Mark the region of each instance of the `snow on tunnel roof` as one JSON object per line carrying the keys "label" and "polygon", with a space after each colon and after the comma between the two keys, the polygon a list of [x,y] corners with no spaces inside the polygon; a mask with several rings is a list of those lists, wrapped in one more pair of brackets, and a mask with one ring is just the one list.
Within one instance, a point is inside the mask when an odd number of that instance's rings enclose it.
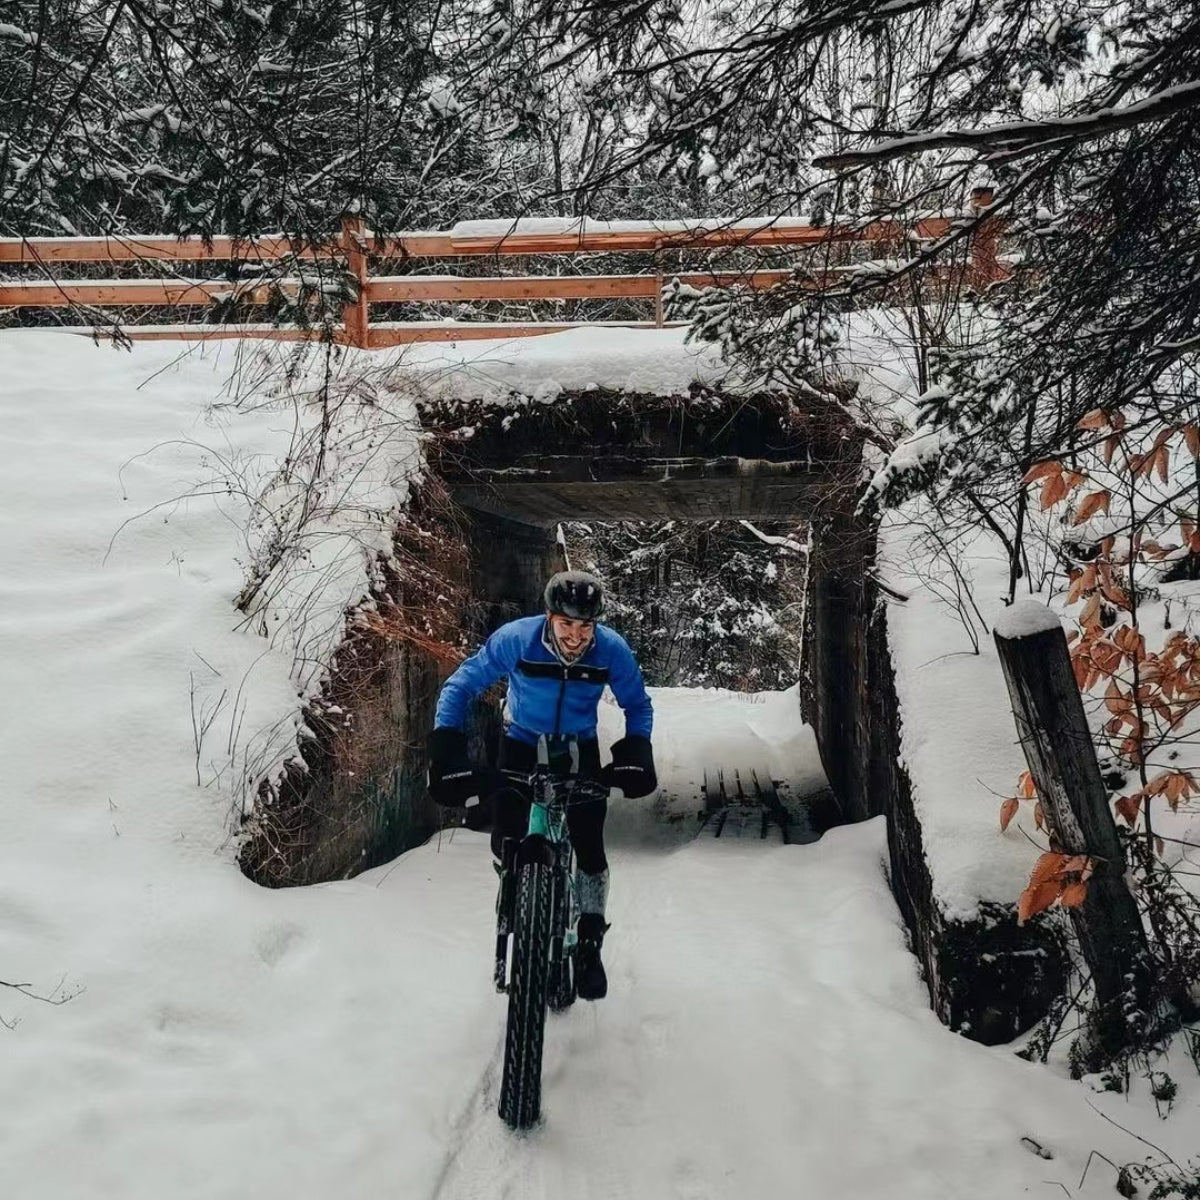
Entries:
{"label": "snow on tunnel roof", "polygon": [[565,392],[602,389],[668,396],[686,394],[693,382],[714,385],[728,372],[717,346],[685,342],[686,329],[642,329],[595,327],[574,329],[543,336],[441,343],[418,343],[395,351],[394,386],[401,391],[412,390],[419,398],[505,402],[515,395],[549,403]]}

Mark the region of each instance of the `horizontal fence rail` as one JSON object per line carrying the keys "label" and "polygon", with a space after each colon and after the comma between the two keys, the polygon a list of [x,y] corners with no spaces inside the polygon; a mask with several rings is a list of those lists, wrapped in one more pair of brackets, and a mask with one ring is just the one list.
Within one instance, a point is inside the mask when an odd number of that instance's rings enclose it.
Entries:
{"label": "horizontal fence rail", "polygon": [[[0,238],[0,267],[41,267],[41,277],[0,279],[0,308],[127,307],[197,307],[223,302],[262,306],[273,296],[298,297],[306,287],[329,286],[333,276],[306,278],[301,263],[332,262],[352,286],[333,340],[369,349],[411,342],[538,335],[582,326],[663,327],[663,282],[676,281],[685,286],[771,288],[796,276],[791,268],[664,272],[660,262],[663,251],[777,247],[801,249],[848,242],[906,244],[943,239],[964,224],[961,216],[930,216],[911,222],[883,220],[861,225],[816,226],[795,217],[732,222],[707,221],[645,222],[539,221],[532,228],[496,221],[462,223],[450,232],[374,234],[357,218],[345,218],[340,236],[323,245],[299,246],[281,235],[249,239],[144,237]],[[653,321],[369,321],[372,303],[453,303],[622,299],[654,302]],[[652,253],[657,266],[654,273],[603,275],[370,275],[371,261],[492,256],[570,255],[596,252]],[[144,279],[74,279],[57,277],[57,267],[70,263],[296,262],[298,274],[277,279],[228,280],[175,277]],[[128,337],[197,339],[251,337],[293,340],[314,335],[298,327],[230,322],[224,324],[128,325],[122,330]],[[985,219],[972,233],[965,268],[968,281],[982,287],[1004,275],[997,256],[998,222]],[[814,271],[803,280],[808,287],[825,288],[872,269],[867,263]],[[992,193],[978,189],[971,198],[977,214],[991,204]]]}

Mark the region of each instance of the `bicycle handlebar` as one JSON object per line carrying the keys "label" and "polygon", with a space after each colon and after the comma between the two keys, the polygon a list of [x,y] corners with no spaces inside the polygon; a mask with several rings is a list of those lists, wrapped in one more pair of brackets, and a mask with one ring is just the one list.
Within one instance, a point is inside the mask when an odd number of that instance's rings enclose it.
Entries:
{"label": "bicycle handlebar", "polygon": [[598,779],[587,777],[549,775],[540,770],[536,770],[525,779],[533,792],[533,802],[541,804],[538,794],[541,785],[548,780],[557,796],[566,806],[608,798],[610,791],[609,786]]}

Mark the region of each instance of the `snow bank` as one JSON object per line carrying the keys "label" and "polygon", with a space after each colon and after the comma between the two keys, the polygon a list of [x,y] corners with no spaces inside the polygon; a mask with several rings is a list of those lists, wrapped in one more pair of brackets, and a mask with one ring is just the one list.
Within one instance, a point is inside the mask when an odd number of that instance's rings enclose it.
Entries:
{"label": "snow bank", "polygon": [[1015,794],[1018,777],[1025,767],[991,630],[1003,612],[1008,570],[1006,560],[983,539],[962,549],[959,563],[980,610],[978,616],[964,599],[960,616],[955,583],[946,570],[931,560],[912,521],[913,512],[885,517],[880,538],[879,567],[890,587],[909,597],[906,603],[888,602],[887,621],[901,725],[901,757],[908,774],[936,899],[950,918],[977,918],[980,900],[1014,906],[1039,851],[1025,835],[1026,810],[1002,833],[998,826],[1001,799]]}
{"label": "snow bank", "polygon": [[[7,783],[16,795],[35,796],[47,789],[50,804],[78,803],[87,795],[111,796],[123,819],[99,821],[98,833],[112,837],[112,825],[163,824],[166,785],[182,795],[200,779],[206,786],[166,823],[211,847],[220,844],[222,823],[248,783],[292,750],[298,694],[313,688],[343,625],[345,607],[366,593],[368,554],[387,549],[391,519],[416,460],[413,433],[388,412],[389,436],[379,406],[342,405],[325,444],[325,466],[313,487],[312,437],[322,414],[307,403],[315,379],[302,374],[291,387],[280,387],[276,346],[136,344],[132,353],[96,346],[83,338],[43,333],[0,335],[5,440],[0,527],[0,639],[12,716],[5,722]],[[258,565],[259,592],[242,614],[233,605]],[[355,363],[347,358],[330,394],[350,385]],[[9,823],[9,836],[22,836],[23,821]]]}

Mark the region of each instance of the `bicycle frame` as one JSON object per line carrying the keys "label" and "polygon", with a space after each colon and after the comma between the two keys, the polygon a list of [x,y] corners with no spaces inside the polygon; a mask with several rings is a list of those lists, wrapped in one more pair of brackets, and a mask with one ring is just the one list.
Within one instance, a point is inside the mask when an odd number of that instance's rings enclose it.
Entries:
{"label": "bicycle frame", "polygon": [[[540,1119],[542,1055],[546,1010],[563,1011],[576,1000],[574,965],[578,905],[567,816],[572,800],[597,800],[609,790],[597,781],[580,778],[578,745],[575,739],[550,745],[545,737],[539,739],[537,765],[528,779],[532,792],[526,835],[521,839],[505,839],[498,900],[495,978],[497,989],[508,993],[508,1010],[498,1112],[511,1129],[528,1129]],[[507,973],[510,934],[512,942],[511,981]]]}
{"label": "bicycle frame", "polygon": [[497,904],[497,932],[494,980],[497,992],[506,992],[508,939],[512,931],[511,916],[516,868],[522,854],[538,851],[552,855],[555,869],[555,918],[550,960],[557,963],[565,952],[570,953],[576,941],[575,920],[577,901],[571,860],[572,855],[567,824],[567,810],[572,801],[585,802],[607,797],[608,788],[591,779],[580,779],[578,743],[573,736],[563,737],[555,748],[555,754],[546,735],[539,737],[537,765],[526,781],[532,793],[525,839],[515,840],[501,864],[500,888]]}

